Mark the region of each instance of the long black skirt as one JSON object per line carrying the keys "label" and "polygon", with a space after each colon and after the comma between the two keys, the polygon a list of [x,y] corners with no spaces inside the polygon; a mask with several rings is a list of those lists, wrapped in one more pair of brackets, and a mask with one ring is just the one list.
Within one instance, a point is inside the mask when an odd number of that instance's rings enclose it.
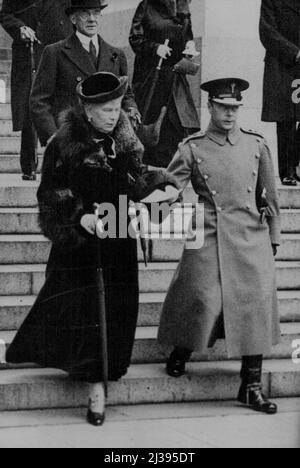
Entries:
{"label": "long black skirt", "polygon": [[[97,294],[97,268],[95,239],[91,238],[81,249],[64,251],[58,245],[52,248],[47,268],[46,281],[35,304],[7,352],[7,362],[16,364],[25,363],[35,363],[43,367],[60,369],[68,372],[73,379],[95,383],[103,380],[99,312]],[[137,244],[134,239],[108,239],[100,241],[105,285],[109,368],[109,380],[116,381],[126,374],[130,363],[134,342],[137,323],[139,296],[138,277]]]}

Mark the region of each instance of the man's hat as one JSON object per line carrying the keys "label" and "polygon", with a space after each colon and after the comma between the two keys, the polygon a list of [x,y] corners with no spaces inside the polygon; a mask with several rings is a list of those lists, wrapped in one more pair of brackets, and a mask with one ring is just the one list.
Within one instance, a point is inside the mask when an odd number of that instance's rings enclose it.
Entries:
{"label": "man's hat", "polygon": [[81,82],[77,87],[76,91],[78,96],[82,102],[87,103],[97,103],[102,104],[119,98],[125,95],[128,87],[128,77],[123,77],[119,78],[115,75],[111,73],[105,72],[99,72],[92,75],[88,78]]}
{"label": "man's hat", "polygon": [[210,81],[201,85],[201,89],[209,93],[209,99],[213,101],[224,105],[233,106],[243,106],[242,99],[242,92],[248,89],[250,86],[249,82],[241,79],[235,78],[227,78],[225,79],[221,79]]}
{"label": "man's hat", "polygon": [[72,14],[74,11],[78,10],[87,9],[98,9],[100,8],[101,10],[107,7],[109,3],[105,0],[71,0],[71,4],[65,11],[67,16],[68,15]]}

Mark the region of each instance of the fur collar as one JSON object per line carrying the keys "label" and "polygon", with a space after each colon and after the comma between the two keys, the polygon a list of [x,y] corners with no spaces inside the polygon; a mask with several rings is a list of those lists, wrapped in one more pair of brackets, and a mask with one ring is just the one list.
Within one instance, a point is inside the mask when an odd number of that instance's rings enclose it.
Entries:
{"label": "fur collar", "polygon": [[[74,107],[66,111],[61,115],[60,122],[61,125],[56,137],[59,147],[61,156],[63,161],[69,160],[75,158],[81,154],[93,150],[94,145],[95,131],[87,121],[82,112],[79,108]],[[136,135],[126,113],[122,110],[118,124],[111,136],[114,140],[116,145],[116,154],[127,154],[142,157],[144,151],[144,147]]]}

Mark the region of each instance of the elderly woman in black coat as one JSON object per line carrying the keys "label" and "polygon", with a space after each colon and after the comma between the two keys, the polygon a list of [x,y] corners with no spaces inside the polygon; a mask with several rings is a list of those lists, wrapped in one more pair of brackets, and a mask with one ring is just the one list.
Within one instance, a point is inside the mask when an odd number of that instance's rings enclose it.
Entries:
{"label": "elderly woman in black coat", "polygon": [[[91,383],[89,404],[88,421],[95,425],[102,425],[104,421],[104,400],[103,371],[97,291],[97,243],[101,248],[106,300],[109,380],[116,381],[126,374],[130,363],[136,329],[139,296],[138,277],[137,242],[133,235],[121,238],[118,231],[120,215],[129,221],[128,208],[132,190],[132,182],[140,173],[143,147],[134,132],[126,114],[121,109],[122,98],[126,94],[128,78],[119,78],[109,73],[97,73],[86,80],[77,88],[81,101],[79,107],[70,109],[64,116],[60,130],[48,145],[45,155],[41,183],[38,192],[41,226],[44,233],[53,243],[47,270],[46,282],[33,308],[7,353],[7,361],[13,363],[33,362],[45,367],[57,368],[68,372],[73,379]],[[95,235],[98,218],[95,214],[95,204],[109,203],[117,210],[116,235],[99,241]],[[120,195],[126,196],[127,204],[121,213]]]}
{"label": "elderly woman in black coat", "polygon": [[[191,57],[197,55],[193,37],[189,0],[143,0],[138,7],[133,20],[130,36],[130,43],[136,55],[133,82],[136,99],[144,118],[144,123],[148,124],[158,121],[164,106],[168,107],[167,114],[162,125],[159,144],[155,147],[146,146],[144,161],[155,166],[167,167],[174,155],[180,142],[187,136],[194,133],[200,129],[199,119],[185,73],[191,73],[191,70],[186,70],[181,73],[174,73],[174,67],[184,59],[184,52]],[[160,75],[150,107],[146,113],[145,106],[153,81],[153,75],[160,58],[164,59]],[[198,68],[191,67],[194,74]],[[164,43],[169,40],[168,46]]]}

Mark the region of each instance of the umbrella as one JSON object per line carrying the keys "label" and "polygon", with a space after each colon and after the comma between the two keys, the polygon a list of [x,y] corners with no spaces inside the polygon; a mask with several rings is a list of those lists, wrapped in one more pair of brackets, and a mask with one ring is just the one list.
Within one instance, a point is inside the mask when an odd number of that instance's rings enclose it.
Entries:
{"label": "umbrella", "polygon": [[[98,307],[99,329],[100,333],[101,351],[100,349],[101,355],[100,359],[102,363],[103,377],[103,381],[105,392],[105,396],[108,397],[108,351],[107,328],[106,312],[105,293],[105,288],[103,272],[102,265],[102,260],[101,243],[96,231],[96,244],[97,266],[97,285]],[[95,213],[98,218],[98,208],[99,207],[95,206]]]}

